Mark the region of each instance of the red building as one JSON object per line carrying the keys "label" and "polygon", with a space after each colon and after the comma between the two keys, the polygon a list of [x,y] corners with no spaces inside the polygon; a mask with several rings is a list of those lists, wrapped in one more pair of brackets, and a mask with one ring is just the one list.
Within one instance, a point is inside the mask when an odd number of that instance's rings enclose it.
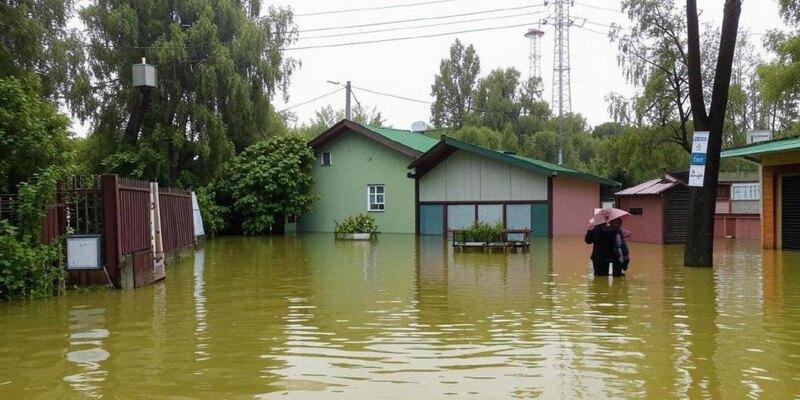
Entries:
{"label": "red building", "polygon": [[[688,172],[667,173],[663,178],[650,180],[616,193],[618,207],[632,214],[625,219],[625,228],[633,232],[630,241],[662,244],[681,244],[685,242],[688,222],[689,189],[686,183],[688,179]],[[757,177],[742,174],[736,175],[720,174],[720,182],[718,188],[715,233],[716,237],[734,237],[744,239],[756,239],[760,238],[759,189]]]}

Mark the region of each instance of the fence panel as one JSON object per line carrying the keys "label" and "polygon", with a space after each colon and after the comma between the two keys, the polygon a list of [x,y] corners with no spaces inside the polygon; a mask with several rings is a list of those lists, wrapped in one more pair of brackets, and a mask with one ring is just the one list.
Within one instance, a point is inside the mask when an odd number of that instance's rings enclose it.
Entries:
{"label": "fence panel", "polygon": [[119,178],[119,210],[120,244],[121,256],[126,254],[133,253],[151,248],[150,234],[150,188],[148,182],[129,179]]}
{"label": "fence panel", "polygon": [[159,188],[159,195],[162,239],[164,253],[168,253],[194,244],[193,218],[193,214],[191,198],[191,192],[183,190],[168,188]]}

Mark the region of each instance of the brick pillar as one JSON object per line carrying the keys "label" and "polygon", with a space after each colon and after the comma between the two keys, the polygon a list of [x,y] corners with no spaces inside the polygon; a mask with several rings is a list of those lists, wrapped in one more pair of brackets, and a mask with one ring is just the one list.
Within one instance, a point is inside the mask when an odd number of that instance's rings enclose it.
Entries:
{"label": "brick pillar", "polygon": [[762,247],[765,249],[776,249],[776,226],[775,219],[776,181],[775,173],[771,167],[765,166],[762,169],[762,208],[761,212],[762,220]]}

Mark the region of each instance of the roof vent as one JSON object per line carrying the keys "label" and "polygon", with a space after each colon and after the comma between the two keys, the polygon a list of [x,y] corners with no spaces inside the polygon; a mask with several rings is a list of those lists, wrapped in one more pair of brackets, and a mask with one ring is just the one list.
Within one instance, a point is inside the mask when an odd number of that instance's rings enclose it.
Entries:
{"label": "roof vent", "polygon": [[511,155],[516,155],[516,152],[512,151],[503,151],[504,154]]}
{"label": "roof vent", "polygon": [[416,132],[424,132],[429,129],[428,128],[428,124],[423,121],[417,121],[411,124],[411,131]]}

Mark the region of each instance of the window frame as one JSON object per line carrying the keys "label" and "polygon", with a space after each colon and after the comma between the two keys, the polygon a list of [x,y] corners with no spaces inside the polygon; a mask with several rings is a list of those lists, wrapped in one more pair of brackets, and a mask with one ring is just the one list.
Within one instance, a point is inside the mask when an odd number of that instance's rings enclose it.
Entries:
{"label": "window frame", "polygon": [[[756,201],[760,200],[761,195],[760,190],[760,184],[753,182],[746,183],[733,183],[731,186],[731,195],[730,197],[731,201]],[[742,198],[737,198],[734,194],[738,191],[734,190],[738,188],[743,188],[746,195],[750,195]]]}
{"label": "window frame", "polygon": [[[331,166],[332,164],[332,157],[330,152],[322,152],[320,155],[320,165],[323,166]],[[327,163],[325,163],[325,155],[327,155]]]}
{"label": "window frame", "polygon": [[[384,212],[386,208],[386,191],[385,184],[368,184],[366,188],[367,200],[367,212]],[[382,196],[382,200],[378,203],[378,196]],[[373,205],[382,207],[373,209]],[[375,202],[373,203],[372,199],[373,195],[375,198]],[[378,188],[382,189],[379,194]],[[373,192],[373,187],[375,191]]]}

